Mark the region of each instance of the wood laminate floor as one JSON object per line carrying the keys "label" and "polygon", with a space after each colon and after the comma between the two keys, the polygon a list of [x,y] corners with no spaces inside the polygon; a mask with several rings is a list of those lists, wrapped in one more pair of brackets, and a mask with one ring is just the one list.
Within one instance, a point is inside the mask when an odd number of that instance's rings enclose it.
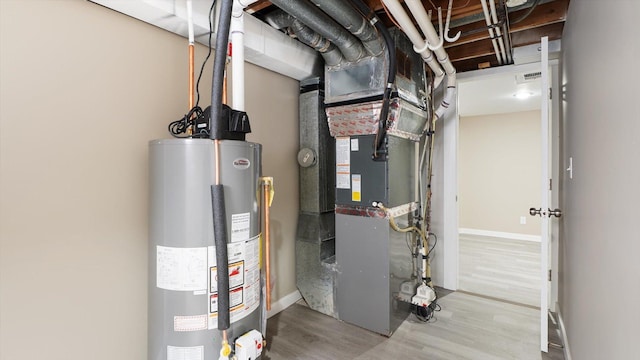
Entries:
{"label": "wood laminate floor", "polygon": [[459,289],[464,291],[537,307],[540,307],[540,242],[517,240],[465,234],[459,234]]}
{"label": "wood laminate floor", "polygon": [[267,348],[263,358],[267,360],[295,359],[316,360],[422,359],[445,360],[458,359],[481,360],[500,360],[504,359],[531,360],[563,359],[561,351],[559,357],[543,357],[539,349],[539,312],[529,307],[516,305],[458,292],[453,292],[438,299],[442,309],[429,324],[420,322],[412,315],[388,338],[311,310],[303,305],[295,304],[268,320],[267,332]]}

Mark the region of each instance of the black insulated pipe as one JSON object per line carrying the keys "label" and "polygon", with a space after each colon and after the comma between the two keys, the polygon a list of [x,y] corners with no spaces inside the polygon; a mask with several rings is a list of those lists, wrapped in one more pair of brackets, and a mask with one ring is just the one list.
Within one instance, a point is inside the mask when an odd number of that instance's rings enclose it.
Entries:
{"label": "black insulated pipe", "polygon": [[210,139],[223,139],[222,128],[219,124],[222,107],[222,97],[225,67],[229,34],[233,0],[221,0],[219,22],[217,30],[215,50],[215,55],[212,82],[211,104],[210,117]]}
{"label": "black insulated pipe", "polygon": [[213,215],[214,235],[215,241],[217,286],[218,294],[218,330],[227,330],[230,326],[229,274],[228,265],[227,242],[226,213],[225,209],[224,190],[223,185],[211,185],[211,194]]}
{"label": "black insulated pipe", "polygon": [[325,13],[312,4],[307,0],[272,0],[271,2],[278,7],[294,17],[313,30],[336,45],[339,48],[346,60],[351,61],[356,61],[366,56],[366,51],[362,43],[353,35]]}

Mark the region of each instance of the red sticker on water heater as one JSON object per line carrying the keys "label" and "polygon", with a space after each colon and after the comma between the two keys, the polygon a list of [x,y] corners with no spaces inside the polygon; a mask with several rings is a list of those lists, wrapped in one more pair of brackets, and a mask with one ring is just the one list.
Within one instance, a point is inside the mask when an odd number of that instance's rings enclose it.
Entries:
{"label": "red sticker on water heater", "polygon": [[242,170],[247,169],[250,167],[250,162],[248,159],[244,158],[238,158],[233,161],[233,164],[234,168]]}

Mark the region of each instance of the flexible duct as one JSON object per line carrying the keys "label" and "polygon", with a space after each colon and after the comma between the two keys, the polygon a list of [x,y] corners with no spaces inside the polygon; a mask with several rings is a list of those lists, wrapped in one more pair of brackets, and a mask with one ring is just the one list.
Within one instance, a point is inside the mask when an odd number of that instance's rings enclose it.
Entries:
{"label": "flexible duct", "polygon": [[363,45],[369,54],[376,57],[382,54],[384,50],[383,44],[373,25],[366,21],[365,18],[347,3],[341,0],[310,0],[316,5],[345,28],[362,41]]}
{"label": "flexible duct", "polygon": [[269,13],[264,19],[273,27],[277,29],[287,28],[288,27],[299,40],[319,52],[325,61],[326,65],[332,66],[340,64],[343,59],[342,53],[340,51],[335,45],[292,16],[281,10],[280,10]]}
{"label": "flexible duct", "polygon": [[336,45],[348,61],[356,61],[362,58],[366,55],[366,51],[362,43],[353,35],[330,17],[315,6],[306,0],[272,0],[272,3],[297,19],[310,28]]}

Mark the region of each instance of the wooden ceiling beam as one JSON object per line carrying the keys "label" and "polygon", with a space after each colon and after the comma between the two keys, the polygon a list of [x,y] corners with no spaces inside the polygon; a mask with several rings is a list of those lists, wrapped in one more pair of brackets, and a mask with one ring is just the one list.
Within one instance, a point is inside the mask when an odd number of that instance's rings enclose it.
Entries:
{"label": "wooden ceiling beam", "polygon": [[556,23],[544,26],[531,29],[514,33],[511,34],[512,46],[517,47],[524,46],[536,43],[539,43],[541,38],[548,35],[550,41],[553,40],[561,39],[564,25],[564,23]]}
{"label": "wooden ceiling beam", "polygon": [[[538,27],[544,24],[548,24],[562,22],[566,20],[567,11],[569,3],[569,0],[557,0],[540,5],[538,5],[530,15],[519,23],[510,25],[510,29],[511,33]],[[521,10],[510,14],[509,15],[510,21],[516,20],[528,10]]]}
{"label": "wooden ceiling beam", "polygon": [[247,12],[250,14],[260,11],[272,5],[271,1],[267,0],[258,0],[258,1],[247,8]]}
{"label": "wooden ceiling beam", "polygon": [[447,53],[452,61],[457,61],[471,59],[482,56],[494,54],[493,44],[488,38],[483,40],[477,41],[470,43],[466,44],[463,46],[458,46],[447,49]]}

